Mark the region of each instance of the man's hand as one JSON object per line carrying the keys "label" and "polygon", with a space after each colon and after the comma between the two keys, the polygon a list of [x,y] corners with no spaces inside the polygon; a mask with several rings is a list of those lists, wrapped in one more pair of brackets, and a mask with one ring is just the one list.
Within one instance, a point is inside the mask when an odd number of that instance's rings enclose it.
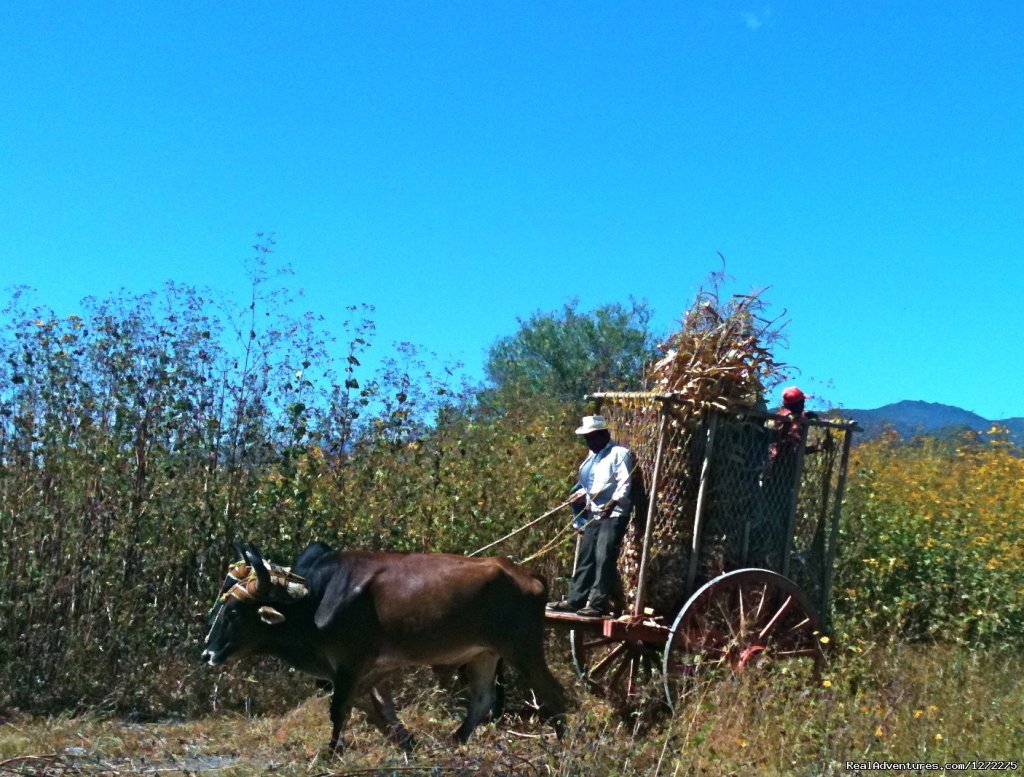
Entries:
{"label": "man's hand", "polygon": [[617,505],[616,500],[611,500],[605,505],[600,509],[599,517],[603,519],[611,515],[612,512]]}
{"label": "man's hand", "polygon": [[574,509],[579,510],[584,508],[586,504],[586,491],[581,488],[574,492],[569,496],[568,500]]}

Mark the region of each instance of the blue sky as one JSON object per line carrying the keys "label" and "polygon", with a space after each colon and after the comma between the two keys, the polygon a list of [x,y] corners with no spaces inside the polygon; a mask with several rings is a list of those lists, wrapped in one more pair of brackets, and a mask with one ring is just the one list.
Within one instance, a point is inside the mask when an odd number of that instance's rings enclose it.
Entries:
{"label": "blue sky", "polygon": [[578,297],[584,309],[633,295],[650,301],[660,330],[670,329],[722,252],[736,292],[768,286],[767,298],[791,320],[785,359],[801,369],[799,383],[831,404],[869,408],[906,398],[955,404],[994,418],[1024,415],[1024,304],[1024,4],[1018,2],[708,3],[264,3],[3,3],[0,42],[0,287],[26,283],[60,313],[85,295],[154,288],[167,279],[245,293],[244,261],[256,231],[275,232],[278,258],[292,265],[308,306],[338,321],[349,303],[374,303],[381,341],[411,340],[478,373],[487,347],[529,313]]}

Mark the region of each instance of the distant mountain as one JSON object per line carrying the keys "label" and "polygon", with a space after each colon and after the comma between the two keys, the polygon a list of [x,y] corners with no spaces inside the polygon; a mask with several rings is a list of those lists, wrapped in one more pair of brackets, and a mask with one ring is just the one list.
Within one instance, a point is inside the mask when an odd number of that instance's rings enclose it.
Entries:
{"label": "distant mountain", "polygon": [[988,430],[995,422],[1010,429],[1011,437],[1017,445],[1024,446],[1024,417],[992,420],[955,406],[914,400],[905,400],[875,409],[838,409],[832,414],[857,421],[864,430],[859,439],[869,439],[877,435],[885,428],[893,428],[905,438],[923,434],[945,434],[968,429],[982,432]]}

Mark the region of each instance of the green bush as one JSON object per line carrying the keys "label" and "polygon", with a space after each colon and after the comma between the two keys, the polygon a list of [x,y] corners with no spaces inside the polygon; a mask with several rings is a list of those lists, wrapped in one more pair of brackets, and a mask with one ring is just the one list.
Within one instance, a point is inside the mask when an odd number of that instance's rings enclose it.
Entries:
{"label": "green bush", "polygon": [[835,603],[847,629],[903,639],[957,641],[972,645],[1003,646],[1018,645],[1024,634],[1024,459],[1008,442],[1005,431],[995,427],[986,436],[970,435],[955,443],[928,438],[905,442],[893,436],[864,444],[855,450],[841,536]]}
{"label": "green bush", "polygon": [[[0,705],[43,711],[89,706],[154,713],[195,711],[217,705],[288,703],[310,687],[281,670],[271,682],[250,683],[251,667],[235,668],[227,678],[196,668],[208,611],[238,538],[254,541],[284,564],[311,540],[347,547],[464,552],[485,544],[559,503],[569,487],[577,451],[565,405],[540,400],[498,413],[473,406],[472,393],[449,373],[431,374],[412,346],[403,343],[371,373],[359,364],[374,332],[368,309],[355,307],[342,329],[348,341],[336,344],[314,316],[288,317],[288,299],[271,287],[265,265],[258,263],[248,304],[232,306],[191,288],[169,285],[160,293],[85,302],[82,316],[63,317],[27,303],[21,291],[10,302],[0,342],[0,675]],[[556,535],[559,517],[501,548],[520,558]]]}

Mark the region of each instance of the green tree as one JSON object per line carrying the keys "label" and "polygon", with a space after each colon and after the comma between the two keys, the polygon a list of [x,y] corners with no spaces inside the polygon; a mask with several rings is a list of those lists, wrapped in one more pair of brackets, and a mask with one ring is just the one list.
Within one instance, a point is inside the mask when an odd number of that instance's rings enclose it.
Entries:
{"label": "green tree", "polygon": [[651,312],[646,302],[631,299],[628,305],[618,303],[606,304],[588,312],[580,312],[578,300],[569,301],[561,310],[534,313],[528,320],[518,319],[519,329],[514,334],[501,338],[490,348],[485,365],[486,376],[494,385],[497,398],[504,402],[517,398],[540,395],[563,401],[579,401],[586,393],[601,390],[636,390],[642,386],[645,365],[655,356],[656,339],[650,329]]}

